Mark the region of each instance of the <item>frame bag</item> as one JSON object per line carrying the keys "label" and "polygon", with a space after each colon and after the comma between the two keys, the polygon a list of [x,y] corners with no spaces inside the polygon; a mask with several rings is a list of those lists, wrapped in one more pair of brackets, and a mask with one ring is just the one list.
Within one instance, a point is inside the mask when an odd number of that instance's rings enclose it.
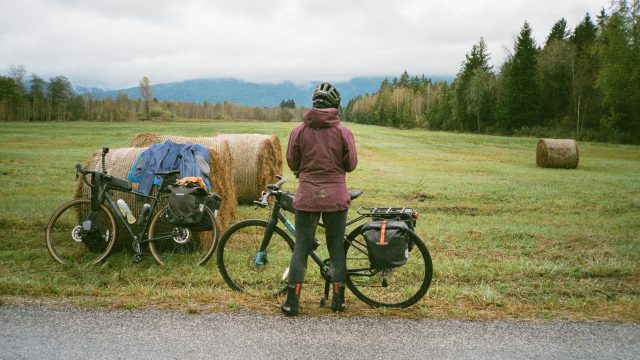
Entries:
{"label": "frame bag", "polygon": [[361,233],[365,239],[370,263],[371,267],[375,269],[383,269],[399,267],[403,265],[407,262],[409,254],[409,232],[411,231],[405,221],[397,220],[379,220],[365,223],[361,229]]}

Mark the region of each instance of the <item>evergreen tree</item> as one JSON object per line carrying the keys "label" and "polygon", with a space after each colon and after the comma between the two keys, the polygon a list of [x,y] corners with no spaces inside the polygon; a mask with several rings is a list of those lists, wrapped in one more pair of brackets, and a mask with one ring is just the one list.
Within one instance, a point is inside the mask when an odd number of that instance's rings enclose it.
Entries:
{"label": "evergreen tree", "polygon": [[640,45],[638,41],[640,37],[640,26],[638,25],[640,8],[638,0],[634,0],[630,5],[621,0],[609,17],[602,22],[601,37],[599,48],[601,67],[597,83],[603,94],[603,104],[609,112],[604,125],[608,128],[618,130],[632,141],[631,137],[640,137]]}
{"label": "evergreen tree", "polygon": [[575,54],[574,45],[568,40],[569,36],[566,19],[562,19],[557,22],[553,26],[543,49],[538,56],[537,71],[539,91],[539,114],[540,120],[539,124],[546,126],[557,126],[563,119],[571,114],[570,104],[572,91],[571,93],[573,67],[575,62]]}
{"label": "evergreen tree", "polygon": [[381,125],[391,125],[393,120],[393,112],[394,114],[391,86],[386,78],[381,84],[380,88],[377,95],[375,106],[375,115],[374,115],[377,120],[374,124]]}
{"label": "evergreen tree", "polygon": [[460,71],[457,77],[454,81],[455,97],[455,101],[456,105],[454,114],[460,126],[460,130],[478,130],[477,125],[477,117],[470,113],[467,97],[471,80],[476,69],[486,73],[490,72],[491,68],[488,64],[490,58],[488,54],[486,44],[482,37],[478,43],[473,45],[470,53],[466,55]]}
{"label": "evergreen tree", "polygon": [[538,50],[534,40],[531,35],[531,29],[527,21],[525,22],[516,40],[514,47],[514,53],[509,59],[506,67],[507,71],[501,74],[504,79],[502,91],[500,98],[503,110],[501,114],[501,124],[505,129],[510,130],[518,129],[527,126],[534,126],[540,124],[537,112],[538,104],[538,89],[536,81],[536,71]]}
{"label": "evergreen tree", "polygon": [[567,27],[566,19],[562,18],[553,25],[549,35],[546,40],[545,44],[545,48],[550,45],[551,42],[556,41],[563,41],[567,39],[570,35],[570,31]]}
{"label": "evergreen tree", "polygon": [[398,85],[401,87],[409,87],[410,85],[410,77],[407,71],[405,70],[401,75]]}

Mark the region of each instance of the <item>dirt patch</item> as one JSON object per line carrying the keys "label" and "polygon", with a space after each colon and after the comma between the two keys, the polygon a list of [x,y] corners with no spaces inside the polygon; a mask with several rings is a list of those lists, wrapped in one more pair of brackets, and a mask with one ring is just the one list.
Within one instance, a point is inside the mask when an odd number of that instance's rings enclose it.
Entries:
{"label": "dirt patch", "polygon": [[432,210],[439,212],[450,214],[457,215],[476,216],[481,214],[478,208],[467,206],[440,206],[442,207],[437,207]]}
{"label": "dirt patch", "polygon": [[406,200],[411,201],[424,202],[428,200],[435,200],[436,196],[431,194],[415,193],[408,195],[404,197]]}

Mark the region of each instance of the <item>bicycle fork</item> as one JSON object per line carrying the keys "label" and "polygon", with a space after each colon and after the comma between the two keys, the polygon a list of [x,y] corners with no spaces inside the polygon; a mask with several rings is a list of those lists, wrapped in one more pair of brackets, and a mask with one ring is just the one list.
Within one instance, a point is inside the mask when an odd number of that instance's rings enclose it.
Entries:
{"label": "bicycle fork", "polygon": [[277,224],[278,218],[272,216],[269,220],[266,230],[264,234],[254,261],[255,266],[264,266],[268,261],[267,254],[266,250],[269,243],[274,232],[274,230]]}

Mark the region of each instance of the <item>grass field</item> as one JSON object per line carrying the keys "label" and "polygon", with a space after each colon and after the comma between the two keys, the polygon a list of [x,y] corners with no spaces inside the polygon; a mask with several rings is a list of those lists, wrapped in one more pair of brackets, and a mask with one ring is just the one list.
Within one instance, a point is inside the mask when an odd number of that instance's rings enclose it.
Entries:
{"label": "grass field", "polygon": [[[431,251],[435,270],[432,286],[423,300],[406,310],[375,310],[349,295],[347,315],[356,315],[480,319],[551,319],[640,321],[640,147],[594,143],[580,143],[580,164],[577,170],[540,169],[535,166],[535,139],[391,129],[350,124],[357,141],[360,162],[357,170],[348,176],[349,187],[366,191],[352,206],[412,206],[421,212],[417,230]],[[44,229],[53,210],[73,196],[75,162],[84,162],[100,146],[127,147],[134,133],[151,132],[202,137],[215,133],[276,133],[285,145],[292,123],[210,122],[175,122],[171,123],[0,123],[0,293],[3,302],[33,301],[37,299],[81,306],[178,308],[189,312],[243,310],[278,313],[279,299],[251,299],[228,289],[215,267],[215,259],[203,268],[166,268],[156,265],[150,255],[134,266],[130,252],[115,253],[102,265],[91,267],[62,267],[51,259],[44,244]],[[317,307],[321,294],[319,278],[311,271],[302,298],[303,314],[330,315],[330,310]],[[251,217],[266,219],[268,211],[242,207],[237,220]],[[286,189],[294,190],[297,182],[286,168],[284,174],[289,180]]]}

